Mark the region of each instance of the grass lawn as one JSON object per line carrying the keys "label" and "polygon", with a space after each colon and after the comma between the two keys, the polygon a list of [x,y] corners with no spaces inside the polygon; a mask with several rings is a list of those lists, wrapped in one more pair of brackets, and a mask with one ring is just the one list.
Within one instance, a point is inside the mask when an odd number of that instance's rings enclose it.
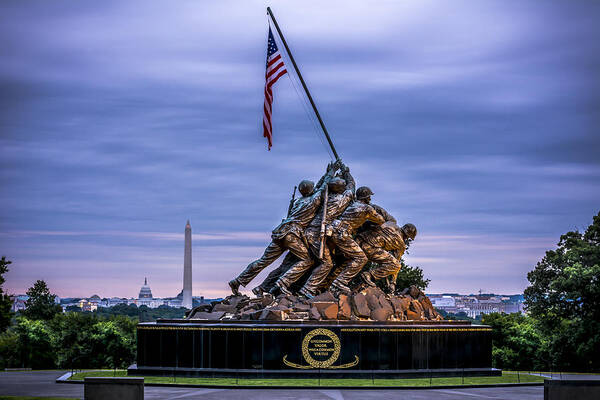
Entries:
{"label": "grass lawn", "polygon": [[[434,386],[457,385],[479,385],[505,383],[516,383],[543,382],[544,378],[537,375],[531,375],[527,373],[503,372],[502,376],[486,377],[464,377],[464,383],[462,377],[440,378],[394,379],[292,379],[285,379],[211,378],[162,377],[148,376],[144,377],[146,383],[185,384],[234,386],[238,385],[249,386],[303,386],[307,387],[314,386],[328,387],[353,386],[369,387],[378,386]],[[126,370],[110,371],[92,371],[78,373],[72,376],[69,380],[81,380],[85,377],[126,377]]]}
{"label": "grass lawn", "polygon": [[0,394],[0,400],[74,400],[74,398],[68,398],[48,397],[40,397],[20,396],[1,396]]}

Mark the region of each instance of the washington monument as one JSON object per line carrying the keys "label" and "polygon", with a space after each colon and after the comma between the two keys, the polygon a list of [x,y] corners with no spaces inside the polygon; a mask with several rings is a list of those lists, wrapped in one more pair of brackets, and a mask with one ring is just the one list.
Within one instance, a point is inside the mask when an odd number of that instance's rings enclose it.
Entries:
{"label": "washington monument", "polygon": [[191,225],[188,219],[185,229],[185,239],[184,262],[183,290],[182,306],[188,309],[192,309],[192,250],[191,241],[192,237],[191,230]]}

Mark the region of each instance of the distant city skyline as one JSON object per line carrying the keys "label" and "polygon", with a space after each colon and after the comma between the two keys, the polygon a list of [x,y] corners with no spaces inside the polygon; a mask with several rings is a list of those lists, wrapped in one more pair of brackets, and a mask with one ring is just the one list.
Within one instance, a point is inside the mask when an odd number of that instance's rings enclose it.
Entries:
{"label": "distant city skyline", "polygon": [[[130,293],[118,295],[104,296],[100,291],[92,291],[91,295],[89,293],[77,295],[66,296],[62,296],[58,293],[52,293],[61,298],[90,298],[94,296],[97,296],[101,298],[144,298],[140,294],[146,286],[148,287],[152,296],[151,298],[169,298],[176,297],[179,293],[163,296],[154,295],[152,292],[152,286],[147,277],[144,277],[143,284],[141,285],[142,289],[136,288],[132,289]],[[508,296],[523,295],[523,292],[516,293],[494,292],[487,291],[480,289],[476,290],[459,293],[460,292],[438,292],[428,291],[427,295],[440,295],[455,294],[467,296],[470,295],[504,295]],[[211,298],[201,293],[193,295],[193,298]],[[11,293],[11,295],[25,295],[25,290],[21,293]],[[139,293],[136,297],[134,292]],[[228,296],[230,293],[226,293]]]}
{"label": "distant city skyline", "polygon": [[[266,1],[226,2],[75,2],[60,0],[1,2],[0,55],[0,253],[12,261],[4,290],[23,294],[38,278],[46,281],[52,292],[64,297],[95,293],[110,297],[130,293],[146,275],[157,298],[181,292],[185,221],[193,224],[193,293],[212,298],[229,294],[228,282],[264,251],[272,230],[286,213],[292,188],[302,179],[318,180],[331,158],[287,75],[279,80],[273,107],[273,148],[268,152],[261,130],[267,30]],[[427,292],[470,292],[521,293],[528,283],[526,275],[566,231],[586,228],[600,209],[600,137],[597,133],[600,105],[600,57],[596,38],[600,37],[600,2],[470,1],[369,2],[300,2],[278,2],[272,6],[343,161],[349,166],[358,186],[367,185],[374,191],[373,202],[387,209],[402,224],[412,221],[420,231],[406,258],[408,265],[420,266],[431,282]]]}

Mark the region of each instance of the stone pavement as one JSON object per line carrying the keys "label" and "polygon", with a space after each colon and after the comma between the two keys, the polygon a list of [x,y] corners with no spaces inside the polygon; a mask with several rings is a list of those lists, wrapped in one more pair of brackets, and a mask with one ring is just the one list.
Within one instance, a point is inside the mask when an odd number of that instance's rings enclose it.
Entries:
{"label": "stone pavement", "polygon": [[[158,399],[170,400],[175,399],[192,400],[196,399],[219,400],[242,399],[246,400],[281,399],[285,400],[308,399],[339,400],[365,400],[385,398],[390,399],[439,399],[444,400],[469,398],[474,399],[508,399],[539,400],[543,399],[543,386],[527,387],[477,388],[412,390],[374,389],[355,390],[333,389],[226,389],[145,387],[145,399],[151,400]],[[67,371],[15,371],[13,372],[0,372],[0,395],[44,396],[83,398],[83,384],[58,384],[54,381]]]}

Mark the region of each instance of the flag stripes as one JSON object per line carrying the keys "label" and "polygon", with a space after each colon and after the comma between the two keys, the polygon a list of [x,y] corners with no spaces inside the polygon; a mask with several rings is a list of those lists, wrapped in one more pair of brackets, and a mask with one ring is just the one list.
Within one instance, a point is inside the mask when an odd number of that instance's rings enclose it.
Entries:
{"label": "flag stripes", "polygon": [[279,52],[271,30],[269,27],[268,45],[266,65],[265,84],[264,114],[263,117],[263,135],[268,141],[268,149],[272,148],[272,112],[273,94],[272,87],[278,80],[282,76],[287,73],[283,60]]}

